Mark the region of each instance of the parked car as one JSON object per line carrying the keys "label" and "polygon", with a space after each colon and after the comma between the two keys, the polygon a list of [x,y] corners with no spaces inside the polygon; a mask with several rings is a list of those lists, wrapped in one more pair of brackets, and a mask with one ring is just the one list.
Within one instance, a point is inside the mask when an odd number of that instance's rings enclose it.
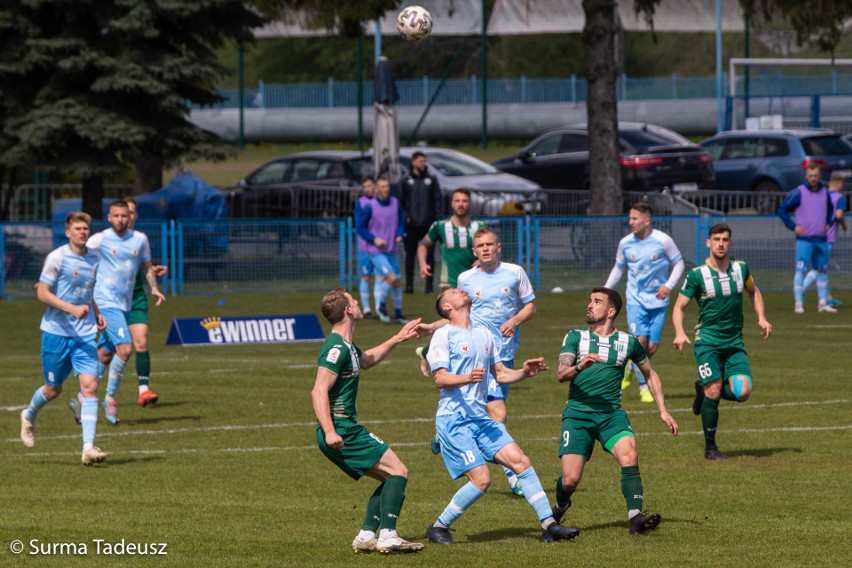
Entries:
{"label": "parked car", "polygon": [[[281,157],[262,165],[234,186],[220,190],[227,200],[232,217],[340,217],[350,215],[361,190],[360,179],[372,173],[372,156],[370,152],[363,154],[357,151],[329,150],[302,152]],[[453,149],[406,147],[400,149],[400,162],[404,174],[408,171],[411,155],[418,150],[426,154],[429,169],[437,178],[445,195],[463,186],[472,192],[471,214],[478,216],[493,216],[503,214],[521,214],[539,210],[544,197],[538,185],[522,178],[505,173],[474,157]]]}
{"label": "parked car", "polygon": [[448,196],[456,189],[465,188],[471,191],[471,215],[479,216],[515,215],[540,211],[546,198],[538,184],[518,176],[506,173],[485,162],[457,150],[431,147],[402,147],[400,151],[400,161],[404,171],[408,173],[412,154],[417,151],[425,153],[429,171],[436,176],[444,194]]}
{"label": "parked car", "polygon": [[[668,188],[675,192],[714,188],[714,172],[709,154],[700,146],[691,142],[679,134],[663,127],[644,123],[620,122],[618,126],[622,182],[624,191],[658,191]],[[498,169],[532,180],[546,188],[559,189],[589,189],[589,134],[585,123],[550,130],[539,136],[513,156],[492,162]]]}
{"label": "parked car", "polygon": [[821,165],[823,179],[827,181],[833,172],[838,171],[847,179],[852,178],[852,147],[838,133],[825,129],[796,129],[724,131],[701,142],[713,158],[716,175],[716,185],[718,189],[731,191],[782,192],[790,191],[804,181],[804,167],[812,161]]}
{"label": "parked car", "polygon": [[360,179],[370,173],[371,165],[359,151],[326,150],[295,153],[275,159],[264,164],[239,181],[237,185],[219,190],[228,202],[230,216],[237,218],[324,217],[338,217],[350,214],[360,191]]}

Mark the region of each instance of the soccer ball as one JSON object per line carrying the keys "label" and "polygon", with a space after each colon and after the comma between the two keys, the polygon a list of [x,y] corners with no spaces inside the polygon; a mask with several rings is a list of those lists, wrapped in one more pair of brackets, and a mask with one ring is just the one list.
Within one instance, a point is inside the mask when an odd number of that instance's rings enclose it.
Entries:
{"label": "soccer ball", "polygon": [[416,5],[412,5],[403,9],[399,14],[397,20],[397,28],[400,34],[408,41],[419,41],[429,36],[432,28],[432,21],[430,13],[423,7]]}

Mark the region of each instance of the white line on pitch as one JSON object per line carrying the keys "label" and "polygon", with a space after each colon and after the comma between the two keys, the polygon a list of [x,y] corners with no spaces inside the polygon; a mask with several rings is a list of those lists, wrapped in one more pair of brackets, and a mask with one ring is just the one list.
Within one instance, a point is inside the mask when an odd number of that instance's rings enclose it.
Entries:
{"label": "white line on pitch", "polygon": [[[253,453],[277,451],[316,451],[316,445],[303,445],[301,446],[277,446],[238,448],[217,448],[213,449],[191,448],[160,450],[135,450],[121,451],[114,454],[119,456],[134,455],[192,454],[219,452],[226,453]],[[843,425],[839,426],[811,427],[785,427],[761,429],[745,429],[725,430],[721,431],[726,434],[739,434],[797,432],[814,432],[847,430],[852,429],[852,425]],[[29,457],[44,457],[78,455],[80,452],[27,452],[22,455]],[[558,439],[558,435],[549,437],[519,438],[523,443],[542,442],[551,442]],[[427,442],[421,441],[415,442],[393,442],[390,447],[408,447],[425,446]],[[640,433],[636,433],[636,437],[659,436],[669,436],[669,432]],[[690,431],[688,432],[680,432],[681,435],[703,435],[703,431]],[[22,454],[15,454],[16,457]]]}
{"label": "white line on pitch", "polygon": [[[225,425],[191,428],[183,428],[148,430],[113,431],[103,424],[97,438],[128,436],[194,433],[221,431],[237,431],[253,429],[297,428],[312,427],[316,425],[316,421],[306,422],[261,424]],[[806,401],[758,405],[726,406],[726,411],[733,408],[750,409],[838,404],[847,403],[846,398],[826,401]],[[410,423],[434,423],[434,417],[414,417],[409,419],[369,420],[359,422],[364,425],[372,425]],[[511,415],[511,421],[544,419],[559,420],[560,414],[543,414],[539,415]],[[55,440],[80,438],[80,433],[39,437],[38,440]],[[630,411],[629,415],[657,413],[657,409]],[[3,441],[13,443],[20,443],[20,438],[8,438]],[[677,409],[669,412],[691,412],[691,409]],[[19,405],[18,411],[25,407]]]}

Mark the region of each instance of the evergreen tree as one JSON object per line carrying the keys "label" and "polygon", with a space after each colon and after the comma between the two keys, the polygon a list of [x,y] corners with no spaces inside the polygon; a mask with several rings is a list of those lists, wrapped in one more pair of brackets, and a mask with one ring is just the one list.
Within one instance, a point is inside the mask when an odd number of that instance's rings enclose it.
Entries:
{"label": "evergreen tree", "polygon": [[0,1],[0,122],[0,163],[7,167],[32,165],[65,178],[71,177],[83,179],[83,208],[95,218],[100,218],[104,178],[122,175],[135,166],[137,174],[136,192],[153,191],[161,186],[162,167],[198,157],[223,158],[226,154],[215,138],[187,121],[188,104],[210,105],[218,100],[215,90],[217,80],[225,71],[217,62],[213,50],[227,41],[250,42],[251,29],[263,23],[263,18],[239,0],[27,0],[23,2]]}

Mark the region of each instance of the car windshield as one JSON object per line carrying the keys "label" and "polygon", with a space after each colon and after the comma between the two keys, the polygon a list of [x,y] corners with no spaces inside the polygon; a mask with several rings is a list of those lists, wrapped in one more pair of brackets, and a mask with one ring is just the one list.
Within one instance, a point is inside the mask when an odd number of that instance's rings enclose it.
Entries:
{"label": "car windshield", "polygon": [[802,138],[801,142],[804,150],[807,155],[833,155],[852,154],[852,148],[837,135],[832,135],[828,136],[823,136]]}
{"label": "car windshield", "polygon": [[427,163],[444,175],[452,177],[459,176],[491,174],[497,174],[502,173],[498,169],[473,157],[458,153],[436,152],[427,152]]}

